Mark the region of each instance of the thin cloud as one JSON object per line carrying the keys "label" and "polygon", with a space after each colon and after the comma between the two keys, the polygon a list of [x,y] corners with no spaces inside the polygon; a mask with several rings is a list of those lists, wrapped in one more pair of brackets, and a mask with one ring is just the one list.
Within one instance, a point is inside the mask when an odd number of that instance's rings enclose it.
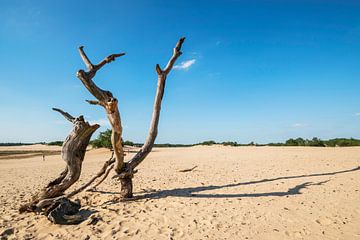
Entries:
{"label": "thin cloud", "polygon": [[174,69],[183,70],[188,70],[194,63],[195,65],[196,59],[189,59],[191,60],[184,61],[179,64],[174,66]]}
{"label": "thin cloud", "polygon": [[292,127],[295,128],[303,128],[307,126],[307,124],[299,123],[296,123],[292,124]]}
{"label": "thin cloud", "polygon": [[355,116],[360,116],[360,112],[356,113],[355,112]]}
{"label": "thin cloud", "polygon": [[106,118],[100,118],[102,119],[92,120],[88,121],[91,123],[89,124],[98,124],[103,127],[109,127],[111,126],[108,119]]}

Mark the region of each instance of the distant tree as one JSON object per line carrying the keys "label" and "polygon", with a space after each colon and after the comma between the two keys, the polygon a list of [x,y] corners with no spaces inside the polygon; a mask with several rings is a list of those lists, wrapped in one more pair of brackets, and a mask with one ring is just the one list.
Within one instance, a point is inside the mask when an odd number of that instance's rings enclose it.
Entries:
{"label": "distant tree", "polygon": [[112,145],[111,140],[112,130],[108,129],[105,131],[100,133],[97,138],[91,141],[90,144],[95,148],[100,148],[102,147],[112,149]]}
{"label": "distant tree", "polygon": [[292,138],[288,139],[285,143],[286,146],[298,146],[298,144],[296,140]]}
{"label": "distant tree", "polygon": [[300,137],[296,139],[295,140],[297,144],[297,146],[305,146],[306,144],[306,140],[304,140],[304,139]]}
{"label": "distant tree", "polygon": [[308,145],[309,146],[315,146],[324,147],[325,145],[324,141],[323,141],[319,138],[315,137],[311,140],[309,140]]}
{"label": "distant tree", "polygon": [[221,144],[225,146],[239,146],[239,144],[235,141],[236,142],[229,141],[227,142],[222,142]]}
{"label": "distant tree", "polygon": [[205,141],[201,143],[198,144],[200,145],[211,145],[216,144],[216,142],[212,140],[207,140],[209,141]]}

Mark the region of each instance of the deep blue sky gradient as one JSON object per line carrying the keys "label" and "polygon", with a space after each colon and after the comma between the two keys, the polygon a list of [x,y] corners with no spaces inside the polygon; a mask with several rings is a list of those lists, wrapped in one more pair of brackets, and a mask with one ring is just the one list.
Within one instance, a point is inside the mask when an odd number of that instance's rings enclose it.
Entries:
{"label": "deep blue sky gradient", "polygon": [[192,143],[210,139],[218,141],[232,140],[245,143],[252,141],[260,143],[282,141],[291,137],[318,137],[322,138],[347,137],[360,137],[360,1],[133,1],[34,1],[0,0],[0,142],[25,142],[63,140],[72,126],[50,108],[59,107],[74,115],[83,114],[89,121],[101,123],[103,130],[108,128],[103,109],[87,104],[84,100],[93,98],[75,76],[76,71],[84,67],[76,48],[82,44],[91,60],[96,62],[113,52],[127,52],[125,56],[103,68],[94,79],[100,87],[111,90],[118,99],[124,128],[124,139],[143,143],[148,130],[157,81],[154,64],[166,65],[177,39],[182,36],[186,37],[180,62],[195,59],[195,63],[187,69],[174,69],[168,77],[159,128],[158,143]]}

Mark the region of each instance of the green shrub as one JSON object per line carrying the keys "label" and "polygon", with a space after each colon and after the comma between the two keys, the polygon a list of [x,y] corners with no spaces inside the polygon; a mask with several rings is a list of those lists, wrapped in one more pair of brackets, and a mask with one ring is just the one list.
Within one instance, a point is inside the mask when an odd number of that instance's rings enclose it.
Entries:
{"label": "green shrub", "polygon": [[91,145],[95,148],[100,148],[102,147],[112,149],[111,137],[112,131],[113,130],[107,129],[106,131],[102,132],[100,132],[99,136],[95,139],[91,141],[90,140],[90,145]]}
{"label": "green shrub", "polygon": [[205,141],[201,143],[197,144],[200,145],[211,145],[216,144],[216,142],[212,140],[208,140],[210,141]]}

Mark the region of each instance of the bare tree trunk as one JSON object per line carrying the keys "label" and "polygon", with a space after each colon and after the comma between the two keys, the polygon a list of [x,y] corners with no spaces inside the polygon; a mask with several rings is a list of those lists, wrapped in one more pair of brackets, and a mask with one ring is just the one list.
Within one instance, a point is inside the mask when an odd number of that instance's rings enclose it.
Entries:
{"label": "bare tree trunk", "polygon": [[[78,49],[82,58],[87,67],[88,71],[80,70],[78,71],[77,76],[88,90],[97,100],[86,100],[91,104],[99,105],[104,107],[112,128],[112,137],[111,139],[115,154],[117,160],[115,170],[117,174],[115,177],[119,178],[121,185],[121,192],[120,194],[122,198],[129,198],[133,197],[133,186],[132,179],[136,171],[135,169],[146,157],[152,150],[157,134],[162,100],[164,92],[167,75],[169,74],[178,58],[182,53],[181,48],[185,39],[183,36],[177,43],[173,51],[173,54],[163,71],[157,63],[156,67],[156,71],[158,75],[158,81],[152,117],[148,136],[145,143],[142,147],[128,163],[124,164],[124,154],[121,139],[122,132],[121,121],[116,98],[114,98],[111,92],[100,89],[92,80],[98,70],[103,66],[119,57],[124,55],[124,53],[110,55],[97,65],[92,64],[85,53],[82,46]],[[104,177],[99,184],[105,179]]]}
{"label": "bare tree trunk", "polygon": [[[34,196],[31,202],[27,204],[20,207],[20,212],[27,211],[34,211],[37,209],[36,205],[41,201],[58,197],[64,195],[64,192],[78,180],[80,176],[81,172],[82,164],[89,141],[93,133],[99,128],[98,124],[91,125],[83,119],[83,115],[76,118],[73,117],[69,114],[59,109],[53,108],[53,110],[60,112],[66,119],[73,123],[74,127],[70,133],[67,137],[63,144],[61,154],[63,159],[67,165],[64,170],[59,177],[50,182],[41,192]],[[50,200],[49,204],[42,206],[45,207],[52,203]]]}

